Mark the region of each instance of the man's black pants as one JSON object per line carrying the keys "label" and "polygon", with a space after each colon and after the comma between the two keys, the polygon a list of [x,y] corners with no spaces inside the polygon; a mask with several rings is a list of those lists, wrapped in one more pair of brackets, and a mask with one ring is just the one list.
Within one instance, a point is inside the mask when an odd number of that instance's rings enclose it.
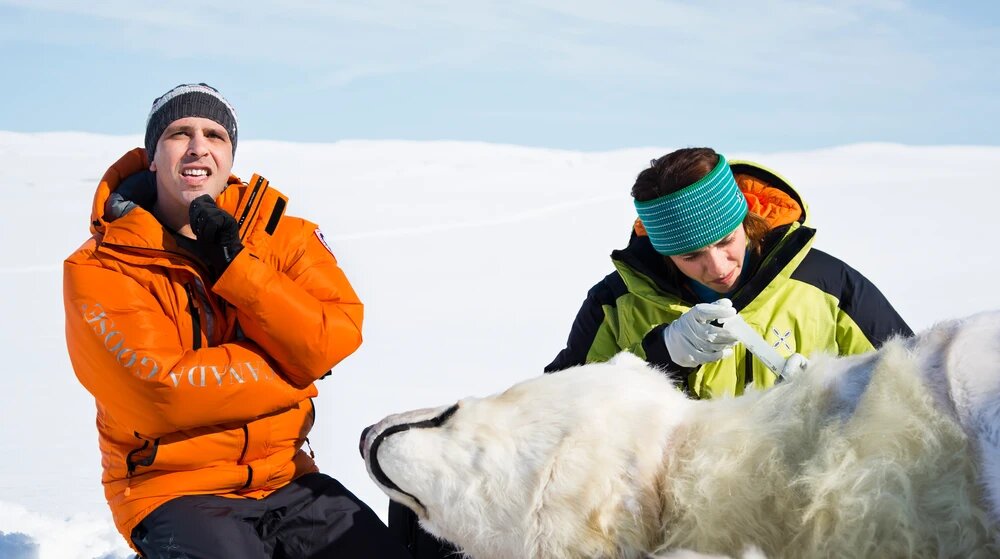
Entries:
{"label": "man's black pants", "polygon": [[305,475],[261,500],[228,498],[208,495],[179,497],[163,504],[147,516],[132,532],[132,540],[145,559],[210,559],[229,558],[252,559],[312,559],[343,558],[410,559],[410,554],[390,536],[386,527],[373,511],[336,480],[324,474],[315,473]]}
{"label": "man's black pants", "polygon": [[455,559],[462,556],[454,545],[447,542],[439,540],[419,527],[417,515],[406,507],[394,501],[390,501],[388,509],[388,527],[394,538],[405,545],[415,559]]}

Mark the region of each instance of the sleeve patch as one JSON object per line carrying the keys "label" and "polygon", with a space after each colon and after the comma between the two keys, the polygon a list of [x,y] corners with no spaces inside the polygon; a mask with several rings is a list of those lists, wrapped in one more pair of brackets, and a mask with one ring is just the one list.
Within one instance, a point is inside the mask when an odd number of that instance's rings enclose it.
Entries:
{"label": "sleeve patch", "polygon": [[319,228],[315,229],[315,233],[317,237],[324,247],[333,255],[335,254],[332,249],[327,242],[323,234]]}

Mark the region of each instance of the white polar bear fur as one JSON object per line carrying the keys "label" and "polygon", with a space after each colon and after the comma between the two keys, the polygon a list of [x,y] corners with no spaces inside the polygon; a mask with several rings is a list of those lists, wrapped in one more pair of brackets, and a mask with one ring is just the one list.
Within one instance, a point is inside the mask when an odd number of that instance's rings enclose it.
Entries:
{"label": "white polar bear fur", "polygon": [[742,554],[762,552],[770,557],[995,557],[1000,503],[1000,313],[985,313],[941,324],[913,338],[892,340],[876,353],[844,358],[814,356],[806,371],[767,391],[712,401],[688,400],[666,377],[632,354],[527,380],[491,397],[466,399],[438,426],[399,428],[440,416],[449,406],[389,416],[369,430],[362,450],[372,477],[391,498],[415,510],[424,529],[456,544],[473,559],[637,559],[660,553]]}

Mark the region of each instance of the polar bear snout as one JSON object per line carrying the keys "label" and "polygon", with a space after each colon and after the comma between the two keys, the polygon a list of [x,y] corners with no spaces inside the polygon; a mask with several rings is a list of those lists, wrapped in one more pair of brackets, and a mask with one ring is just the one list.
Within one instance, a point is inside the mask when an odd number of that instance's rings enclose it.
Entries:
{"label": "polar bear snout", "polygon": [[427,516],[427,507],[418,495],[427,496],[429,483],[433,478],[426,475],[428,468],[416,468],[414,464],[425,463],[429,454],[417,441],[426,441],[424,434],[442,426],[459,409],[456,405],[418,410],[389,416],[377,423],[362,430],[359,446],[361,456],[373,481],[392,499],[410,508],[423,518]]}
{"label": "polar bear snout", "polygon": [[363,460],[365,457],[366,440],[374,425],[369,425],[362,430],[359,442],[359,452]]}

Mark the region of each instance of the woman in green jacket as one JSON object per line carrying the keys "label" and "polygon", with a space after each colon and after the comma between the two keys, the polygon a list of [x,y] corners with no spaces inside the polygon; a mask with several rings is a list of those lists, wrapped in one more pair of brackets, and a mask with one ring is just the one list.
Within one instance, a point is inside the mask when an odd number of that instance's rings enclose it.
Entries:
{"label": "woman in green jacket", "polygon": [[[660,367],[696,398],[743,394],[747,387],[769,388],[778,377],[738,344],[726,331],[711,322],[738,314],[782,354],[790,357],[786,370],[802,363],[801,353],[826,352],[844,355],[868,352],[892,336],[913,333],[871,281],[836,258],[811,248],[816,230],[806,226],[806,207],[796,191],[779,175],[751,162],[730,162],[709,148],[680,149],[659,159],[639,175],[632,192],[639,215],[628,247],[611,254],[616,270],[591,289],[572,326],[567,345],[545,370],[551,372],[590,362],[604,361],[626,349]],[[441,559],[458,553],[450,544],[434,539],[418,526],[415,513],[392,501],[389,507],[389,527],[417,559]]]}
{"label": "woman in green jacket", "polygon": [[778,377],[713,321],[738,314],[784,356],[822,352],[846,356],[872,350],[894,335],[912,336],[911,330],[878,289],[862,275],[838,259],[811,247],[816,231],[806,225],[807,207],[789,183],[777,174],[751,162],[729,161],[709,148],[686,148],[664,155],[639,174],[631,193],[639,216],[628,246],[611,254],[616,269],[591,289],[572,326],[567,345],[545,369],[549,373],[584,363],[603,361],[626,349],[662,368],[695,398],[741,395],[749,387],[764,389],[774,384]]}

